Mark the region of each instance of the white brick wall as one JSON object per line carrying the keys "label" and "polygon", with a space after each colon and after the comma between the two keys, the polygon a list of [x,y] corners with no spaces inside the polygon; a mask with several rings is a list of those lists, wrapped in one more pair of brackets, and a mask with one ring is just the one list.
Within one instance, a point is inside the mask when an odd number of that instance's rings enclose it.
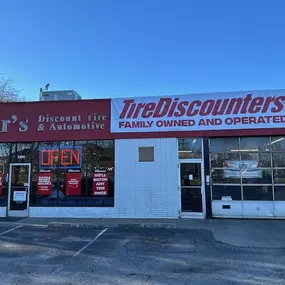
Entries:
{"label": "white brick wall", "polygon": [[[115,141],[115,206],[110,208],[92,207],[30,207],[29,215],[32,217],[79,217],[116,218],[178,218],[180,206],[180,191],[178,191],[178,170],[177,165],[178,161],[177,142],[176,138],[162,139],[123,139]],[[154,162],[139,162],[139,147],[154,146]]]}
{"label": "white brick wall", "polygon": [[[116,153],[115,158],[115,205],[119,217],[132,217],[136,218],[140,217],[159,218],[178,218],[179,204],[178,177],[178,171],[177,164],[178,160],[177,151],[177,140],[174,138],[164,139],[130,139],[116,140],[115,149]],[[154,146],[154,162],[139,162],[139,155],[138,148],[146,146]]]}
{"label": "white brick wall", "polygon": [[0,207],[0,217],[6,217],[7,209],[6,207]]}

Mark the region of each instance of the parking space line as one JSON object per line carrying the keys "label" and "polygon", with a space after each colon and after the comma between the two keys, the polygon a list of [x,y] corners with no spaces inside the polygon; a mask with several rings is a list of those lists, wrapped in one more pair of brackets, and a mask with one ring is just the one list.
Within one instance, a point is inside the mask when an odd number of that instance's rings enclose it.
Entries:
{"label": "parking space line", "polygon": [[23,227],[23,225],[20,225],[16,227],[8,230],[1,233],[0,232],[0,236],[4,235],[5,234],[15,230],[19,228]]}
{"label": "parking space line", "polygon": [[75,253],[72,257],[73,258],[77,256],[88,247],[93,243],[102,235],[106,232],[108,228],[106,228],[100,232],[96,237],[83,247]]}

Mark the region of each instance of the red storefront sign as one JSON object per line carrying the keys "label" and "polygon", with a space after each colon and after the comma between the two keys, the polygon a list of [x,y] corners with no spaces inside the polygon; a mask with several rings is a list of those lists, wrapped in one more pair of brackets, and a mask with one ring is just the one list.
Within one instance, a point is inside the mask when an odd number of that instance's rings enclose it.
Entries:
{"label": "red storefront sign", "polygon": [[51,195],[52,189],[52,173],[50,172],[40,172],[39,174],[38,172],[37,190],[37,195]]}
{"label": "red storefront sign", "polygon": [[0,103],[0,139],[2,142],[31,141],[77,140],[99,139],[110,139],[110,100],[89,100],[67,101],[34,102],[22,103]]}
{"label": "red storefront sign", "polygon": [[66,196],[74,196],[81,195],[81,173],[79,172],[68,172],[65,174],[66,176],[65,180],[66,182],[65,188]]}
{"label": "red storefront sign", "polygon": [[106,171],[95,171],[93,174],[93,195],[96,196],[108,196],[108,176]]}
{"label": "red storefront sign", "polygon": [[3,173],[0,173],[0,196],[2,196],[3,192],[3,184],[2,186],[3,182]]}

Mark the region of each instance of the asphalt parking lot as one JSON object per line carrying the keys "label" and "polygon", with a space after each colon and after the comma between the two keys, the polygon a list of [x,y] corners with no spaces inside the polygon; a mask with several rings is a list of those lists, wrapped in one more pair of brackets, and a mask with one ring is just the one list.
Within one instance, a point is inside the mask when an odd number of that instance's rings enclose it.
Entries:
{"label": "asphalt parking lot", "polygon": [[285,249],[267,249],[239,248],[216,242],[210,231],[200,230],[116,228],[94,229],[68,229],[20,226],[16,227],[0,225],[0,284],[30,284],[57,284],[61,285],[82,284],[162,284],[197,285],[212,284],[254,284],[258,285],[279,284],[285,284]]}

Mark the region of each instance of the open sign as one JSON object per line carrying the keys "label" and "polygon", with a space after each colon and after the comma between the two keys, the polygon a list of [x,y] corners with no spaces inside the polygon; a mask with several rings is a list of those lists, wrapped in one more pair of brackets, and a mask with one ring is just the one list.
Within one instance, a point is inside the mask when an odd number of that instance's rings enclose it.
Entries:
{"label": "open sign", "polygon": [[82,162],[82,147],[80,146],[74,146],[72,147],[59,147],[61,148],[53,147],[43,147],[39,149],[39,168],[43,169],[62,168],[71,168],[76,169],[81,168]]}

